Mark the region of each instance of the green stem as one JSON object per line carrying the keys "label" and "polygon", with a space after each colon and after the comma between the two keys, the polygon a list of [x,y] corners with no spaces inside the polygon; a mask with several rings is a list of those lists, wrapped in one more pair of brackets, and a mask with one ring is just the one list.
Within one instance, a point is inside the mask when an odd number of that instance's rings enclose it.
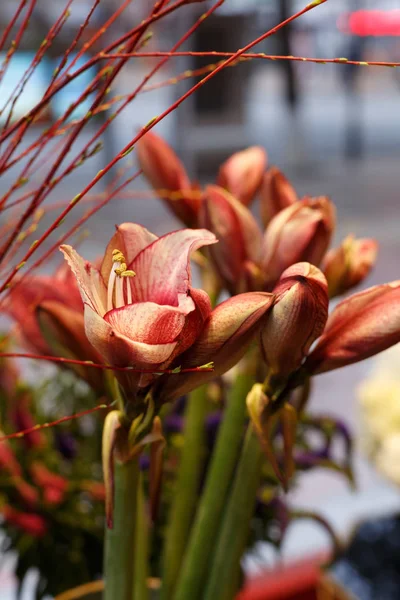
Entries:
{"label": "green stem", "polygon": [[133,598],[139,600],[147,600],[149,597],[149,591],[147,583],[148,569],[148,560],[149,540],[148,535],[149,531],[149,518],[147,514],[143,486],[142,476],[140,474],[137,495],[137,517],[136,536],[134,558],[134,567]]}
{"label": "green stem", "polygon": [[106,531],[104,568],[105,576],[105,583],[104,600],[141,600],[133,597],[133,586],[134,576],[133,571],[136,530],[137,504],[137,490],[139,479],[139,470],[138,459],[136,458],[125,463],[115,462],[115,488],[114,497],[113,528]]}
{"label": "green stem", "polygon": [[169,600],[172,596],[176,581],[183,558],[197,501],[205,451],[205,419],[207,412],[206,386],[202,386],[190,394],[185,415],[184,444],[181,461],[176,482],[163,560],[162,600]]}
{"label": "green stem", "polygon": [[201,597],[207,575],[211,566],[213,550],[220,523],[225,510],[227,495],[239,454],[246,417],[246,395],[255,381],[254,376],[247,373],[239,373],[228,397],[227,404],[209,469],[203,493],[193,526],[188,546],[178,582],[174,600],[196,600]]}
{"label": "green stem", "polygon": [[262,450],[251,424],[248,428],[242,452],[218,538],[216,549],[211,570],[205,590],[204,600],[233,600],[236,590],[232,590],[232,581],[240,568],[240,562],[249,534],[250,522],[254,511],[254,507],[261,474]]}

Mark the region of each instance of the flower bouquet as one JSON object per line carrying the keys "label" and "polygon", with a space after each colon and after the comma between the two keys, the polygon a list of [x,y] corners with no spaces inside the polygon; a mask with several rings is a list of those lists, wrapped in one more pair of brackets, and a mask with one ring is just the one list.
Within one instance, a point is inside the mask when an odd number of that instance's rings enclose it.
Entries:
{"label": "flower bouquet", "polygon": [[[98,576],[98,580],[58,596],[60,600],[101,594],[104,600],[232,600],[243,587],[242,559],[257,540],[269,540],[279,545],[292,518],[315,518],[335,535],[319,516],[288,510],[282,497],[302,471],[318,466],[339,471],[352,483],[351,439],[345,426],[326,415],[308,416],[307,407],[314,376],[370,357],[400,341],[400,282],[396,281],[352,293],[352,288],[364,280],[375,262],[376,242],[349,236],[336,248],[329,249],[335,228],[335,206],[327,196],[301,198],[279,168],[268,166],[266,150],[257,146],[236,153],[221,165],[215,184],[204,187],[190,179],[176,153],[151,129],[223,68],[257,57],[249,52],[255,45],[325,1],[316,0],[255,40],[208,69],[207,74],[160,115],[152,119],[73,198],[54,206],[44,202],[57,185],[102,150],[98,138],[196,29],[223,3],[219,0],[201,15],[195,14],[193,26],[168,51],[147,53],[158,61],[135,90],[124,97],[107,98],[117,76],[130,59],[148,55],[142,49],[150,40],[149,26],[192,2],[158,0],[143,20],[127,29],[122,16],[130,3],[124,1],[94,34],[87,29],[98,0],[74,35],[40,102],[21,118],[13,118],[14,99],[22,93],[23,85],[15,90],[1,135],[0,175],[21,170],[0,201],[1,211],[13,209],[12,218],[2,226],[0,308],[16,325],[7,334],[1,351],[3,403],[1,440],[2,512],[21,561],[35,563],[44,575],[42,588],[57,593],[68,581],[61,580],[59,561],[51,562],[62,536],[67,542],[62,568],[66,573],[75,558],[79,567],[70,581]],[[83,223],[103,206],[123,194],[140,174],[144,174],[155,193],[185,227],[160,236],[130,219],[110,230],[100,257],[90,262],[70,239]],[[31,129],[56,94],[95,63],[99,69],[93,80],[61,116],[33,141],[27,141]],[[9,360],[29,358],[59,365],[62,382],[51,376],[50,408],[46,406],[46,390],[23,385]],[[0,43],[4,44],[13,28],[20,26],[5,60],[7,68],[28,26],[30,13],[23,0]],[[68,5],[34,55],[28,79],[70,16]],[[98,126],[88,143],[70,160],[75,141],[89,122]],[[50,276],[35,271],[60,249],[65,261]],[[125,32],[98,48],[99,39],[121,21]],[[71,225],[67,217],[87,202],[93,205]],[[71,121],[74,110],[88,100],[92,104],[84,116]],[[106,174],[112,178],[102,193],[91,191]],[[249,209],[258,196],[262,228]],[[95,53],[81,68],[73,68],[88,48]],[[131,153],[135,147],[140,170],[131,176]],[[92,118],[119,103],[101,125]],[[335,456],[335,439],[344,441],[344,456]],[[75,424],[89,415],[92,422],[88,432]],[[344,298],[329,312],[329,299],[345,294]],[[104,495],[104,545],[100,532],[103,522],[100,504]],[[43,563],[34,559],[28,548],[43,553]],[[43,217],[61,208],[49,226]],[[322,443],[316,448],[312,433],[318,430]],[[112,169],[126,157],[127,169]],[[104,487],[98,476],[97,462],[101,461]],[[104,547],[102,575],[97,556]],[[65,421],[74,423],[71,430],[59,429]],[[31,237],[41,225],[44,229],[35,241]],[[67,441],[77,446],[68,457]],[[26,194],[19,189],[34,179]],[[181,79],[205,74],[188,72]]]}

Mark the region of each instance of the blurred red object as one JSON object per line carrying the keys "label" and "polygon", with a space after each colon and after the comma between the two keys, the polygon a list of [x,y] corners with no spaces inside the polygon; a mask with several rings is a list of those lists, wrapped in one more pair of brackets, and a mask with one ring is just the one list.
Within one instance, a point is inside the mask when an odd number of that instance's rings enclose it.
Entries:
{"label": "blurred red object", "polygon": [[250,580],[239,594],[235,600],[322,600],[350,600],[349,596],[332,580],[325,574],[321,567],[321,556],[286,566],[269,572],[264,575]]}
{"label": "blurred red object", "polygon": [[400,9],[384,11],[380,10],[360,10],[341,15],[340,16],[337,23],[338,29],[345,33],[362,37],[369,36],[400,36]]}

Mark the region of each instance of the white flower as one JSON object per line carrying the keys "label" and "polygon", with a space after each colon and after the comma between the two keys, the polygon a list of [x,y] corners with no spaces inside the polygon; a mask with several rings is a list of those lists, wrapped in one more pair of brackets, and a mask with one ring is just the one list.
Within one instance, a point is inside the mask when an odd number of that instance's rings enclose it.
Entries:
{"label": "white flower", "polygon": [[384,440],[377,453],[375,459],[375,463],[379,471],[396,484],[400,486],[400,432],[389,437]]}
{"label": "white flower", "polygon": [[363,381],[357,391],[361,414],[362,431],[360,440],[364,450],[370,457],[379,471],[400,486],[400,344],[396,345],[381,355],[376,361],[369,378]]}

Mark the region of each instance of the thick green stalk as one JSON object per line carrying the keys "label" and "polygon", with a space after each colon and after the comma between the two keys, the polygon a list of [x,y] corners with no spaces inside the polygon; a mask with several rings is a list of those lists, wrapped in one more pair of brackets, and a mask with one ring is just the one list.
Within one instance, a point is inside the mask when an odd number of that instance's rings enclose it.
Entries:
{"label": "thick green stalk", "polygon": [[253,514],[257,491],[260,482],[262,453],[261,447],[251,425],[249,425],[239,463],[223,519],[208,581],[205,589],[204,600],[233,600],[236,590],[232,590],[232,581],[236,576],[240,567],[240,560],[244,550],[249,533],[250,523]]}
{"label": "thick green stalk", "polygon": [[[207,575],[211,567],[212,556],[219,528],[225,509],[229,487],[230,486],[242,443],[243,430],[246,418],[246,409],[245,398],[255,380],[253,374],[241,373],[237,377],[235,383],[230,392],[216,444],[208,471],[207,479],[191,534],[175,593],[174,600],[196,600],[201,597]],[[213,600],[219,599],[217,595]]]}
{"label": "thick green stalk", "polygon": [[169,600],[172,596],[176,581],[185,551],[196,506],[198,496],[203,463],[205,452],[205,419],[207,412],[207,401],[206,386],[202,386],[190,394],[185,415],[184,440],[184,445],[172,504],[163,560],[162,600]]}
{"label": "thick green stalk", "polygon": [[148,600],[149,596],[149,589],[147,584],[148,570],[149,531],[149,518],[147,514],[142,477],[140,474],[139,480],[137,502],[137,511],[136,536],[134,558],[134,566],[133,598],[136,600]]}
{"label": "thick green stalk", "polygon": [[114,497],[113,528],[106,531],[104,568],[105,580],[104,600],[141,600],[133,597],[133,587],[134,575],[133,570],[135,549],[136,531],[137,505],[139,474],[138,458],[135,458],[125,463],[115,462],[115,486]]}

